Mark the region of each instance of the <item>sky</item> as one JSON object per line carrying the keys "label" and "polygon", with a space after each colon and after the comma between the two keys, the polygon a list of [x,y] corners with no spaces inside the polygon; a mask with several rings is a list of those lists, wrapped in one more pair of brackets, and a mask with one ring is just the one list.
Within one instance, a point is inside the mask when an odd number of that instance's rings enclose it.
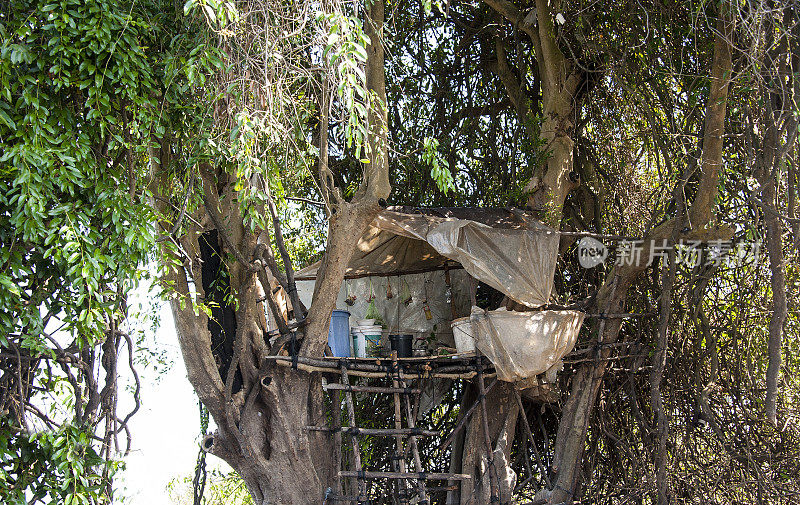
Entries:
{"label": "sky", "polygon": [[[187,378],[174,328],[173,319],[168,304],[161,303],[152,307],[159,312],[160,324],[148,344],[163,352],[170,364],[167,370],[161,373],[152,367],[136,367],[141,379],[141,407],[129,423],[132,435],[131,453],[125,458],[126,468],[121,478],[117,477],[115,483],[123,503],[130,505],[162,505],[175,503],[166,489],[171,480],[193,476],[198,452],[200,423],[197,399]],[[229,467],[217,457],[210,455],[206,459],[209,471],[213,468],[230,471]],[[122,401],[131,395],[120,390],[119,414],[125,415],[132,404]],[[120,368],[121,379],[130,380],[130,372]],[[144,291],[138,290],[140,297]]]}

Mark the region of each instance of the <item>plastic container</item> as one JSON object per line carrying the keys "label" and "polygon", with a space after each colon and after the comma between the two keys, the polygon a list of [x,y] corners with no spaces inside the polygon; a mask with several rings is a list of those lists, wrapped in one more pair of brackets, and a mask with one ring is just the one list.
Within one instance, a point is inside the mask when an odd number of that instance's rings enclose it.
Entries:
{"label": "plastic container", "polygon": [[380,343],[382,335],[382,327],[378,325],[372,325],[374,326],[360,327],[357,330],[364,334],[365,340],[365,352],[367,357],[379,357],[381,354],[381,345]]}
{"label": "plastic container", "polygon": [[472,325],[470,321],[470,317],[462,317],[452,321],[451,325],[453,330],[454,339],[456,348],[459,354],[466,353],[475,353],[475,341],[472,332]]}
{"label": "plastic container", "polygon": [[354,328],[352,334],[354,354],[356,358],[357,357],[362,358],[367,356],[366,349],[366,339],[364,333]]}
{"label": "plastic container", "polygon": [[350,330],[349,319],[350,313],[345,310],[334,310],[331,317],[331,321],[329,329],[328,342],[334,357],[350,357]]}
{"label": "plastic container", "polygon": [[402,334],[398,335],[389,335],[389,339],[392,351],[396,351],[399,358],[406,358],[412,356],[413,335],[409,334]]}

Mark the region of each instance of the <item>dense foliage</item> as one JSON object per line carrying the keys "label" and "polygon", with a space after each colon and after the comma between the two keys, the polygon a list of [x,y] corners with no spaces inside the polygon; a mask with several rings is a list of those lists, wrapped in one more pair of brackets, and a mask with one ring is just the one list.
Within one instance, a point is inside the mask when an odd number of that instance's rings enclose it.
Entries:
{"label": "dense foliage", "polygon": [[57,502],[70,503],[107,502],[111,497],[111,480],[126,445],[118,446],[117,435],[129,436],[126,423],[132,413],[118,413],[118,362],[132,361],[136,345],[128,331],[126,297],[142,276],[154,243],[153,212],[148,197],[147,145],[151,136],[163,136],[171,110],[165,106],[165,95],[186,97],[180,79],[188,80],[183,52],[187,44],[180,31],[189,24],[173,14],[171,2],[126,2],[95,0],[13,0],[0,6],[0,249],[2,268],[0,277],[0,501],[7,503]]}
{"label": "dense foliage", "polygon": [[[255,288],[254,271],[267,265],[273,284],[291,295],[291,271],[321,256],[328,221],[360,195],[379,151],[388,150],[392,205],[525,206],[555,155],[554,141],[545,140],[552,91],[540,69],[546,56],[529,33],[538,27],[536,2],[393,2],[386,5],[386,102],[370,89],[364,68],[373,45],[365,19],[373,2],[165,0],[9,0],[0,7],[0,502],[104,503],[112,500],[112,478],[126,445],[116,441],[132,413],[118,414],[118,361],[131,363],[136,344],[125,297],[158,262],[164,291],[195,325],[188,334],[207,333],[225,310],[258,322],[244,352],[271,353],[261,334],[265,297]],[[575,376],[598,373],[575,493],[588,503],[659,502],[659,469],[665,468],[672,503],[792,503],[800,492],[800,382],[799,313],[797,136],[800,92],[800,25],[797,2],[548,2],[558,52],[580,76],[557,137],[573,141],[564,206],[532,208],[563,228],[613,236],[609,261],[591,270],[578,266],[574,240],[563,240],[553,302],[601,313],[597,295],[620,274],[613,264],[619,237],[643,238],[661,225],[685,218],[690,205],[702,198],[704,131],[720,41],[724,38],[732,58],[721,161],[711,223],[730,232],[731,242],[706,241],[697,246],[705,259],[723,250],[760,247],[760,256],[739,262],[707,261],[671,266],[657,260],[633,279],[620,309],[636,315],[623,323],[601,360],[572,361],[562,375],[558,403],[525,402],[547,473],[527,467],[534,448],[519,437],[511,444],[511,467],[519,475],[517,497],[530,500],[554,478],[559,429]],[[206,405],[242,442],[233,379],[204,348],[221,405]],[[470,387],[458,385],[419,424],[436,429],[452,428]],[[219,230],[217,279],[204,280],[200,235]],[[388,470],[393,440],[365,439],[365,462]],[[447,471],[451,464],[434,439],[420,444],[430,471]],[[578,346],[593,349],[607,330],[605,318],[590,318]],[[358,414],[363,425],[392,416],[391,404],[362,402]],[[384,106],[388,116],[388,149],[369,123]],[[225,478],[215,485],[214,503],[222,493],[244,494],[242,482]],[[236,366],[256,378],[261,364],[243,358]],[[721,38],[717,19],[727,15],[730,29]],[[242,257],[247,247],[261,255]]]}

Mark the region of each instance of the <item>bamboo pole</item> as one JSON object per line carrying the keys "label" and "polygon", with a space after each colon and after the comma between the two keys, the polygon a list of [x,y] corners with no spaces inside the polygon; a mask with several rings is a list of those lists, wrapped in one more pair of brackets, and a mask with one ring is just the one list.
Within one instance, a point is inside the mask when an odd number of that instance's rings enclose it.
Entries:
{"label": "bamboo pole", "polygon": [[339,471],[341,477],[358,477],[362,474],[364,478],[387,479],[411,479],[434,480],[471,480],[473,476],[466,474],[444,473],[407,472],[406,473],[396,472],[362,471],[364,472],[348,471]]}
{"label": "bamboo pole", "polygon": [[[334,459],[336,463],[337,472],[342,469],[342,447],[341,424],[341,391],[333,391],[331,395],[332,403],[332,427],[335,431],[334,436],[333,448],[334,452]],[[339,495],[343,494],[343,489],[341,479],[337,473],[336,480],[335,478],[336,491]]]}
{"label": "bamboo pole", "polygon": [[[414,380],[422,377],[427,378],[464,379],[468,380],[476,377],[476,372],[472,371],[467,371],[466,367],[459,367],[464,372],[427,372],[419,374],[408,374],[401,371],[399,376],[404,379]],[[310,364],[309,361],[315,361],[318,363],[322,360],[311,360],[307,358],[298,357],[297,369],[310,373],[337,373],[340,369],[335,363]],[[366,371],[355,369],[349,369],[349,375],[353,376],[373,378],[385,378],[387,371],[377,366],[375,371]],[[292,357],[288,356],[268,356],[263,359],[274,360],[279,366],[288,367],[292,367]],[[485,374],[485,377],[492,377],[496,374]]]}
{"label": "bamboo pole", "polygon": [[[354,473],[353,477],[356,477],[356,487],[359,498],[366,496],[366,487],[362,477],[363,473],[362,470],[359,443],[355,435],[351,434],[351,441],[353,452],[353,461]],[[351,427],[355,427],[356,423],[355,414],[352,396],[352,392],[346,392],[345,395],[349,422]],[[343,384],[349,384],[349,379],[346,367],[342,364],[341,369],[341,376]]]}
{"label": "bamboo pole", "polygon": [[[402,430],[402,418],[400,400],[400,395],[396,391],[400,389],[400,384],[393,376],[391,389],[396,390],[393,394],[394,412],[394,416],[395,430]],[[398,468],[401,473],[406,473],[406,464],[403,455],[403,435],[399,434],[395,436],[396,452],[397,459],[395,460]],[[407,490],[405,480],[398,482],[398,490],[399,500],[402,504],[407,501]],[[397,351],[392,351],[391,355],[393,368],[399,372],[399,368],[397,365]]]}
{"label": "bamboo pole", "polygon": [[418,394],[422,391],[418,389],[399,387],[384,387],[372,386],[350,385],[346,385],[335,383],[324,383],[322,387],[326,390],[337,390],[355,392],[396,394],[409,395]]}

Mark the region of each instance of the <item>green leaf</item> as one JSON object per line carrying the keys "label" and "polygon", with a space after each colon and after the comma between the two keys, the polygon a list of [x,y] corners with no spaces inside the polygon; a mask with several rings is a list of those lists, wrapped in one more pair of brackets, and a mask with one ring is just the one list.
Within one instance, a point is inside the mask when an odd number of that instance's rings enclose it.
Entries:
{"label": "green leaf", "polygon": [[197,2],[197,0],[187,0],[185,4],[184,5],[183,12],[184,10],[184,15],[188,15],[192,10],[195,6]]}
{"label": "green leaf", "polygon": [[16,129],[16,125],[13,121],[4,110],[0,109],[0,120],[2,120],[11,130],[15,130]]}

